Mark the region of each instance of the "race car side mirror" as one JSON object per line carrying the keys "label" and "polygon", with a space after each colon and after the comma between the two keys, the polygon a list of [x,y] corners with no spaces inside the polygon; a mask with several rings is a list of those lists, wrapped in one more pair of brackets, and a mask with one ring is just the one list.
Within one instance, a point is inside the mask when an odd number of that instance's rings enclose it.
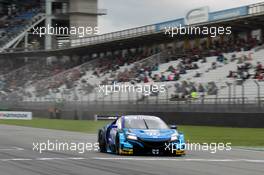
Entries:
{"label": "race car side mirror", "polygon": [[118,125],[115,124],[111,125],[111,128],[117,128],[117,126]]}
{"label": "race car side mirror", "polygon": [[176,125],[170,125],[171,130],[172,129],[175,129],[176,131],[177,127]]}

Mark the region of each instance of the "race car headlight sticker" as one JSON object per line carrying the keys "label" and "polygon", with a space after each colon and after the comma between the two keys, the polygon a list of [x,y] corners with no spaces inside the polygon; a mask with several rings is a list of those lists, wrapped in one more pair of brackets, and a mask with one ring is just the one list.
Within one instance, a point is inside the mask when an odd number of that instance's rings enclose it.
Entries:
{"label": "race car headlight sticker", "polygon": [[171,137],[171,141],[174,141],[178,140],[178,134],[173,134]]}
{"label": "race car headlight sticker", "polygon": [[127,135],[127,139],[133,140],[137,140],[137,136],[133,135]]}

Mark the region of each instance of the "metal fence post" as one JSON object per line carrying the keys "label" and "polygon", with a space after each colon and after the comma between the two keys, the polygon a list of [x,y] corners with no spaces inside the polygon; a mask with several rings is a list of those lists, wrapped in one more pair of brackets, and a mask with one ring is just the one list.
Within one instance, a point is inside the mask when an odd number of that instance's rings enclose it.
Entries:
{"label": "metal fence post", "polygon": [[95,94],[94,92],[95,100],[96,106],[98,102],[98,93],[97,95],[98,91],[98,88],[95,88]]}
{"label": "metal fence post", "polygon": [[76,87],[74,85],[73,91],[74,95],[73,93],[74,98],[73,96],[74,99],[73,100],[75,104],[74,107],[75,105],[75,110],[74,108],[75,112],[74,111],[75,115],[74,113],[74,119],[77,120],[81,119],[79,117],[81,116],[78,115],[79,111],[77,102],[78,102],[79,99],[76,91]]}
{"label": "metal fence post", "polygon": [[243,81],[241,85],[242,87],[242,93],[241,91],[242,95],[242,103],[244,106],[245,102],[245,90],[244,83]]}
{"label": "metal fence post", "polygon": [[205,93],[206,92],[202,92],[202,97],[201,101],[202,105],[204,105]]}
{"label": "metal fence post", "polygon": [[110,97],[111,105],[113,102],[113,96],[114,92],[111,92]]}
{"label": "metal fence post", "polygon": [[80,113],[81,111],[80,120],[83,120],[84,113],[83,102],[83,93],[81,90],[80,95],[81,95],[80,98],[80,102],[81,106],[80,104],[81,108],[81,110]]}
{"label": "metal fence post", "polygon": [[118,93],[118,99],[119,97],[118,101],[120,105],[121,103],[121,97],[122,99],[121,95],[123,95],[121,93],[123,92],[119,91],[118,90],[119,95]]}
{"label": "metal fence post", "polygon": [[260,91],[260,86],[259,82],[255,80],[256,81],[254,81],[257,86],[257,99],[258,107],[262,106],[261,105],[261,99],[260,94],[261,96]]}
{"label": "metal fence post", "polygon": [[136,92],[136,112],[140,111],[139,110],[138,107],[139,109],[139,100],[138,102],[139,98],[137,90]]}
{"label": "metal fence post", "polygon": [[131,93],[127,92],[127,98],[128,104],[129,104],[131,100],[130,98],[130,94]]}
{"label": "metal fence post", "polygon": [[158,104],[159,98],[159,92],[156,97],[156,104]]}
{"label": "metal fence post", "polygon": [[228,87],[228,104],[231,104],[231,98],[232,94],[231,89],[232,91],[231,87],[231,83],[226,82],[226,83]]}
{"label": "metal fence post", "polygon": [[233,85],[233,99],[234,99],[233,103],[236,103],[236,82],[234,82]]}
{"label": "metal fence post", "polygon": [[90,93],[88,93],[87,96],[88,100],[87,98],[88,107],[90,103]]}
{"label": "metal fence post", "polygon": [[167,86],[166,89],[166,104],[169,104],[169,92]]}
{"label": "metal fence post", "polygon": [[[219,89],[217,89],[217,92],[215,96],[215,103],[217,106],[218,102],[218,95]],[[221,103],[221,102],[220,101],[220,103]]]}

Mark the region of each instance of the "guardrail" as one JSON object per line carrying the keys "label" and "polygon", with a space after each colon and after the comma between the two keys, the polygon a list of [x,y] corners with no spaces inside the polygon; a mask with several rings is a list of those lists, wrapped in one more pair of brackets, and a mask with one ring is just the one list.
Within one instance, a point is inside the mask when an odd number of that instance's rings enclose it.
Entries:
{"label": "guardrail", "polygon": [[264,12],[264,3],[263,2],[259,3],[247,6],[250,8],[248,10],[250,11],[247,13],[251,14],[254,14]]}
{"label": "guardrail", "polygon": [[161,104],[176,104],[174,105],[181,104],[233,104],[259,104],[264,105],[264,97],[254,98],[256,99],[250,99],[246,97],[223,98],[219,98],[215,97],[215,98],[210,97],[204,98],[184,98],[172,99],[162,98],[156,97],[158,98],[151,98],[153,99],[146,98],[142,100],[141,98],[134,100],[127,99],[125,100],[112,99],[108,100],[97,100],[91,101],[82,99],[82,100],[75,101],[77,100],[70,100],[66,101],[58,98],[46,98],[44,102],[41,98],[36,98],[33,100],[22,101],[12,100],[13,99],[8,100],[2,99],[0,103],[1,104],[3,105],[8,104],[15,105],[13,104],[24,103],[52,103],[60,101],[60,102],[67,103],[76,103],[99,104],[129,104]]}
{"label": "guardrail", "polygon": [[[48,113],[48,109],[52,108],[59,109],[66,115],[72,117],[77,113],[80,115],[93,114],[103,115],[101,116],[109,115],[113,115],[127,113],[151,113],[155,112],[159,113],[164,112],[170,113],[171,112],[193,112],[216,113],[231,113],[235,112],[240,113],[259,113],[259,114],[264,112],[264,103],[259,105],[256,100],[254,101],[250,101],[244,100],[248,103],[242,104],[243,98],[235,98],[231,99],[225,98],[217,99],[209,98],[207,99],[205,98],[202,103],[200,100],[184,99],[177,101],[158,100],[134,101],[89,101],[54,101],[54,99],[50,99],[50,101],[42,102],[33,101],[23,102],[14,102],[0,101],[0,105],[6,109],[15,110],[24,110],[36,112],[40,114]],[[94,120],[94,117],[90,118]]]}

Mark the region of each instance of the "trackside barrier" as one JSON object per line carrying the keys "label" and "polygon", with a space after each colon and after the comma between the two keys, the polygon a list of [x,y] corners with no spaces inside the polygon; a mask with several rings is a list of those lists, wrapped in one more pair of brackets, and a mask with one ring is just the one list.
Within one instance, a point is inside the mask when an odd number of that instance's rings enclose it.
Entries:
{"label": "trackside barrier", "polygon": [[118,118],[118,116],[108,116],[98,115],[94,115],[94,119],[95,121],[102,120],[114,120]]}

